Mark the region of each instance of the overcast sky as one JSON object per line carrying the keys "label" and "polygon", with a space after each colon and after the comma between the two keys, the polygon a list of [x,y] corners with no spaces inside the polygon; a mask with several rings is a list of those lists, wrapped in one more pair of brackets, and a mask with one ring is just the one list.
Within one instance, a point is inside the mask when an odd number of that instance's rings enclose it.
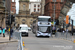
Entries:
{"label": "overcast sky", "polygon": [[[19,7],[19,2],[18,1],[20,0],[16,0],[16,12],[18,15]],[[36,0],[29,0],[32,1],[38,1]],[[15,0],[11,0],[13,1]]]}

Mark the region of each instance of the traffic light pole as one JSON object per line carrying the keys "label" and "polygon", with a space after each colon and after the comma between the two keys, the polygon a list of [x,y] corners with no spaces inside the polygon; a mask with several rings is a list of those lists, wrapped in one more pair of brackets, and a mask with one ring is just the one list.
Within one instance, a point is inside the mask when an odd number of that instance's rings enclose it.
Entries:
{"label": "traffic light pole", "polygon": [[11,13],[10,15],[10,31],[9,36],[9,40],[11,40]]}
{"label": "traffic light pole", "polygon": [[73,19],[72,22],[72,30],[71,28],[72,32],[71,31],[72,35],[73,37]]}
{"label": "traffic light pole", "polygon": [[72,41],[73,39],[73,19],[72,21],[72,25],[71,29],[72,31],[71,30],[72,36]]}

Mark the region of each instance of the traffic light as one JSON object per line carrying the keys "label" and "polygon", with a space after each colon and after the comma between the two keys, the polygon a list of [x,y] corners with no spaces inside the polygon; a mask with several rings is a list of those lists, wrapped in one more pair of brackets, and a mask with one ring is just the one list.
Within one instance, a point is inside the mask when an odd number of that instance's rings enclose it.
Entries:
{"label": "traffic light", "polygon": [[69,16],[67,14],[66,19],[66,24],[70,23],[69,22]]}
{"label": "traffic light", "polygon": [[11,22],[14,22],[15,20],[15,16],[11,15]]}
{"label": "traffic light", "polygon": [[5,22],[7,23],[5,24],[10,25],[10,21],[9,20]]}
{"label": "traffic light", "polygon": [[6,20],[6,25],[10,25],[10,17],[8,16]]}

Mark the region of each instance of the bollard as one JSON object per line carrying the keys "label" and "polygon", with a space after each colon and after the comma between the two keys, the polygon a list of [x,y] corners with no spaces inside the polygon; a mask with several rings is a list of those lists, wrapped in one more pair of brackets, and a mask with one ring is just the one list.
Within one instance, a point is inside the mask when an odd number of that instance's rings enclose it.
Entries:
{"label": "bollard", "polygon": [[23,42],[23,46],[25,46],[24,41]]}
{"label": "bollard", "polygon": [[75,38],[73,42],[75,43]]}

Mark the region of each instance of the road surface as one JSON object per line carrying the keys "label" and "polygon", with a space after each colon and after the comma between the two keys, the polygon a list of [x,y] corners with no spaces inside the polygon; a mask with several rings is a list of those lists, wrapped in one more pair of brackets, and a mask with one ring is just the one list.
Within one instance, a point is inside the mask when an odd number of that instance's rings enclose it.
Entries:
{"label": "road surface", "polygon": [[29,37],[22,37],[22,38],[25,43],[25,48],[27,48],[27,50],[75,50],[75,44],[73,42],[66,40],[60,39],[53,37],[54,38],[50,37],[51,38],[45,37],[35,37],[35,34],[32,33],[32,31],[29,31]]}

